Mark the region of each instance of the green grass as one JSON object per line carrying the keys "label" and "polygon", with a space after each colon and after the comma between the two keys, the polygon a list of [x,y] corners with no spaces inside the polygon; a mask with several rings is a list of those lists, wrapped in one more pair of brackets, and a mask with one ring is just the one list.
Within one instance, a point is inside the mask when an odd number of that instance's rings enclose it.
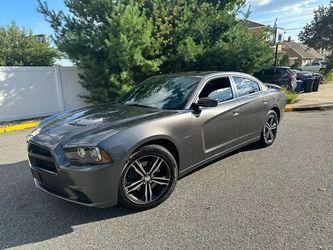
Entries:
{"label": "green grass", "polygon": [[286,99],[286,103],[289,104],[293,104],[297,102],[297,94],[293,91],[288,90],[287,88],[283,88],[284,93],[285,91]]}
{"label": "green grass", "polygon": [[333,81],[333,71],[329,72],[325,77],[325,80],[329,81]]}

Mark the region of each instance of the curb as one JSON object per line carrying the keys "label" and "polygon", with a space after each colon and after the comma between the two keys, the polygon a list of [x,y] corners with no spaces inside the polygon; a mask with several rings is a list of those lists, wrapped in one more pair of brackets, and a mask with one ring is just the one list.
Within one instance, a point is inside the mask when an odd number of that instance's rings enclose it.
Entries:
{"label": "curb", "polygon": [[9,125],[4,127],[0,127],[0,134],[6,133],[8,132],[22,130],[35,127],[40,123],[38,122],[28,122],[30,123],[25,123],[14,125]]}
{"label": "curb", "polygon": [[324,104],[319,104],[307,105],[295,107],[292,105],[286,105],[285,110],[285,112],[302,111],[320,111],[329,110],[333,109],[333,103],[322,103]]}
{"label": "curb", "polygon": [[292,112],[293,110],[293,109],[292,105],[286,105],[285,110],[285,112]]}

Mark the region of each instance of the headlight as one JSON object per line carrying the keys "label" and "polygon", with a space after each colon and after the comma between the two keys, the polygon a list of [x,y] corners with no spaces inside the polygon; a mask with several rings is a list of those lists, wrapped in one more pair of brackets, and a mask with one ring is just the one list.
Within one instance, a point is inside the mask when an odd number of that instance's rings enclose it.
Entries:
{"label": "headlight", "polygon": [[26,141],[29,142],[31,138],[32,138],[38,134],[40,133],[41,127],[37,126],[32,132],[33,133],[31,133],[26,137]]}
{"label": "headlight", "polygon": [[68,160],[73,164],[99,164],[111,162],[111,158],[109,156],[104,150],[97,147],[91,147],[87,148],[81,147],[79,148],[65,149],[65,154]]}

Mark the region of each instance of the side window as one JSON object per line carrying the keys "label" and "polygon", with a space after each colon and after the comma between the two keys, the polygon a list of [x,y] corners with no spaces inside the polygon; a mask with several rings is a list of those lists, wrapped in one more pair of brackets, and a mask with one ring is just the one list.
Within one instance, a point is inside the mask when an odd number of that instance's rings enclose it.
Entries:
{"label": "side window", "polygon": [[281,76],[285,75],[286,73],[287,72],[283,69],[277,69],[276,71],[276,75]]}
{"label": "side window", "polygon": [[206,83],[199,96],[199,98],[208,97],[218,100],[219,102],[223,102],[234,98],[233,97],[232,89],[230,81],[228,77],[222,77],[224,78],[220,78],[214,79]]}
{"label": "side window", "polygon": [[273,75],[274,73],[273,69],[265,69],[264,72],[265,75]]}
{"label": "side window", "polygon": [[236,77],[236,76],[232,78],[235,82],[239,98],[240,97],[253,93],[261,91],[260,90],[260,88],[257,82],[241,77]]}
{"label": "side window", "polygon": [[320,64],[319,62],[313,62],[312,65],[317,66],[321,65]]}

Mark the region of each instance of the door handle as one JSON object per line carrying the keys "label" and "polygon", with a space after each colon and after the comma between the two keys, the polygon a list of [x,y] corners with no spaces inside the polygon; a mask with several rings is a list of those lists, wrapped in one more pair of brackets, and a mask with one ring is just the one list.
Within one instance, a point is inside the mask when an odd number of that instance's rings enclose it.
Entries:
{"label": "door handle", "polygon": [[233,116],[238,116],[239,115],[239,111],[233,111]]}
{"label": "door handle", "polygon": [[267,100],[263,100],[263,103],[266,104],[269,102]]}

